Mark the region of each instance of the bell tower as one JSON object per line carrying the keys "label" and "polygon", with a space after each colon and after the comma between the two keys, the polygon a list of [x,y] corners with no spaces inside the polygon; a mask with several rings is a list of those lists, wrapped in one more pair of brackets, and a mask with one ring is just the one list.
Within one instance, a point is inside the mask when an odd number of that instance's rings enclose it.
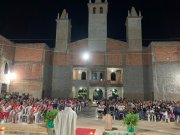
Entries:
{"label": "bell tower", "polygon": [[57,22],[56,27],[56,36],[55,51],[58,52],[66,52],[67,50],[68,43],[70,42],[71,38],[71,22],[69,18],[68,19],[68,14],[65,9],[64,9],[60,17],[58,13],[58,15],[56,21]]}
{"label": "bell tower", "polygon": [[88,30],[88,46],[90,51],[95,51],[104,52],[106,51],[106,47],[107,31],[107,18],[108,8],[108,4],[107,0],[101,1],[103,0],[95,0],[94,4],[92,1],[93,0],[89,0],[88,6],[89,12]]}
{"label": "bell tower", "polygon": [[142,29],[141,22],[142,18],[141,13],[140,11],[138,15],[134,7],[133,6],[129,12],[128,10],[128,15],[126,21],[126,28],[127,40],[129,48],[129,51],[142,51]]}

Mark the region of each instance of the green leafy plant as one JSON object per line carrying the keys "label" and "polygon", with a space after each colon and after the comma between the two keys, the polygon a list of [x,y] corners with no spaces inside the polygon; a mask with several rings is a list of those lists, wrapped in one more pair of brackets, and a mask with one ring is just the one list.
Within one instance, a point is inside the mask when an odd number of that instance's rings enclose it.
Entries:
{"label": "green leafy plant", "polygon": [[49,122],[53,122],[53,121],[55,118],[58,112],[56,109],[51,109],[53,110],[49,110],[45,113],[44,114],[44,120],[48,125]]}
{"label": "green leafy plant", "polygon": [[94,90],[93,95],[93,99],[96,100],[101,100],[103,98],[103,94],[102,90]]}
{"label": "green leafy plant", "polygon": [[82,97],[86,98],[88,93],[87,89],[80,89],[78,93],[79,96]]}
{"label": "green leafy plant", "polygon": [[128,128],[134,128],[137,124],[139,120],[139,116],[136,114],[130,113],[128,114],[127,114],[123,121],[123,125],[127,125]]}

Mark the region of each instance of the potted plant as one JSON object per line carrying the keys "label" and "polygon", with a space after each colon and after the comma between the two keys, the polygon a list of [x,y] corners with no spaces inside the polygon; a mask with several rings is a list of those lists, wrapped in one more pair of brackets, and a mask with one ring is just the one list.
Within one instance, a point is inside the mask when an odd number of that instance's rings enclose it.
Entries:
{"label": "potted plant", "polygon": [[136,114],[130,113],[128,114],[127,114],[123,121],[123,124],[127,126],[128,133],[129,132],[134,132],[134,129],[137,124],[139,120],[139,116]]}
{"label": "potted plant", "polygon": [[44,120],[46,123],[49,129],[50,128],[54,128],[54,123],[53,122],[58,112],[56,109],[51,109],[53,110],[48,110],[48,111],[44,113]]}

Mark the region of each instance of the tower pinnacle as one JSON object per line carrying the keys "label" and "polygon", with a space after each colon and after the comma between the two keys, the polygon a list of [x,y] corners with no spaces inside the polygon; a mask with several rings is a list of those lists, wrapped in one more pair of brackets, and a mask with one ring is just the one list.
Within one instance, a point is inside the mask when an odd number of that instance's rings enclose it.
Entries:
{"label": "tower pinnacle", "polygon": [[60,18],[63,19],[68,19],[68,14],[65,9],[64,9],[62,13]]}
{"label": "tower pinnacle", "polygon": [[68,19],[68,14],[65,9],[64,9],[61,15],[60,16],[58,12],[58,14],[56,22],[57,22],[56,25],[56,40],[55,51],[60,52],[66,52],[67,50],[68,43],[70,42],[71,34],[71,22],[69,18]]}
{"label": "tower pinnacle", "polygon": [[126,28],[127,38],[129,49],[129,51],[142,51],[142,31],[141,20],[142,18],[141,13],[140,11],[138,16],[138,14],[135,8],[136,7],[132,7],[130,11],[128,11],[128,16],[126,22]]}
{"label": "tower pinnacle", "polygon": [[130,12],[132,17],[133,15],[135,17],[139,15],[137,13],[135,7],[132,7]]}

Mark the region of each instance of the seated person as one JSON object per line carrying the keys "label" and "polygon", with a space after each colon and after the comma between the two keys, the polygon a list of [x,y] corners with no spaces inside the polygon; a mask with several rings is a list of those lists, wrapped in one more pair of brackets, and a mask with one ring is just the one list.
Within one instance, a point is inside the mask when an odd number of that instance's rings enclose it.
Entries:
{"label": "seated person", "polygon": [[98,117],[102,118],[103,113],[104,115],[104,110],[106,106],[105,106],[103,102],[101,101],[99,105],[98,103],[97,110],[97,117],[100,118]]}
{"label": "seated person", "polygon": [[123,119],[125,116],[125,105],[124,104],[119,102],[116,106],[118,113],[118,117],[117,115],[118,119],[122,120],[120,119]]}

